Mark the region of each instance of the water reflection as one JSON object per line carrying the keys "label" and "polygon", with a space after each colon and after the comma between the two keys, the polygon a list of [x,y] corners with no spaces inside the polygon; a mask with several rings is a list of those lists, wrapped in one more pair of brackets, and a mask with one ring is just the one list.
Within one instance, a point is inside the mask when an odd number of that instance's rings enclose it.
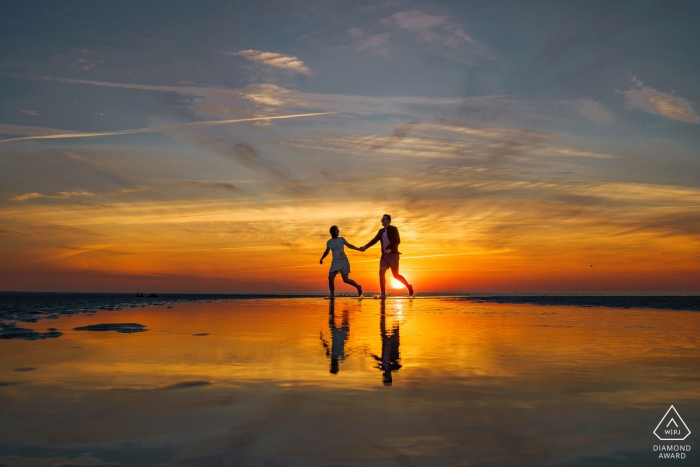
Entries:
{"label": "water reflection", "polygon": [[373,358],[378,362],[377,366],[382,372],[382,383],[386,386],[391,386],[393,382],[392,372],[401,369],[399,345],[400,347],[399,326],[398,320],[391,326],[390,330],[387,330],[386,321],[386,302],[382,299],[380,313],[380,326],[381,348],[381,356],[372,354]]}
{"label": "water reflection", "polygon": [[[51,326],[66,333],[60,338],[31,341],[0,338],[0,465],[171,465],[436,465],[452,464],[521,466],[562,465],[656,465],[659,461],[650,446],[657,440],[652,432],[672,402],[691,430],[700,425],[700,313],[520,305],[478,304],[443,299],[375,300],[301,298],[182,304],[173,307],[108,311],[21,325],[39,333]],[[106,323],[141,323],[150,331],[138,333],[72,331],[77,327],[91,329]]]}
{"label": "water reflection", "polygon": [[335,304],[334,300],[329,300],[329,307],[328,322],[331,340],[330,345],[321,332],[320,338],[323,346],[325,348],[326,356],[330,358],[330,374],[337,374],[339,371],[339,362],[345,360],[345,344],[349,337],[349,312],[346,308],[342,312],[340,326],[336,325],[335,309]]}

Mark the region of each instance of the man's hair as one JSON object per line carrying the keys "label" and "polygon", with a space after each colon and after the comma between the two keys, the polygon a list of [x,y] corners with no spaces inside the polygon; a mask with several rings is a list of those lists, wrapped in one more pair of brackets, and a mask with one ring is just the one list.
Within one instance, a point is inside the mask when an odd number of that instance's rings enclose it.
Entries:
{"label": "man's hair", "polygon": [[334,238],[338,236],[339,230],[337,226],[335,225],[334,225],[330,227],[329,231],[332,237],[334,237]]}
{"label": "man's hair", "polygon": [[385,214],[382,216],[387,218],[390,223],[391,221],[391,216],[389,214]]}

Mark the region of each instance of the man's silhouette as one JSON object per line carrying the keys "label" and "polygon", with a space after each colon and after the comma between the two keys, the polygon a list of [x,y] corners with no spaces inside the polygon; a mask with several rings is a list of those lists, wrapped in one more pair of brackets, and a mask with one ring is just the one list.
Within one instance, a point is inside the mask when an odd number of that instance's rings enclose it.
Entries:
{"label": "man's silhouette", "polygon": [[398,322],[392,327],[391,331],[387,332],[386,323],[385,301],[381,301],[380,326],[380,334],[382,341],[382,356],[372,355],[378,363],[377,367],[382,371],[382,381],[384,386],[391,386],[393,383],[392,372],[401,369],[399,345],[400,347],[399,328]]}
{"label": "man's silhouette", "polygon": [[407,287],[409,295],[413,296],[414,292],[412,287],[403,276],[399,274],[399,256],[401,253],[397,250],[400,243],[399,229],[391,224],[391,216],[385,213],[381,220],[383,228],[379,230],[375,237],[368,243],[364,246],[360,248],[360,251],[364,251],[376,243],[381,242],[382,253],[380,263],[379,275],[381,292],[381,298],[386,298],[386,281],[385,274],[387,269],[391,269],[393,276]]}

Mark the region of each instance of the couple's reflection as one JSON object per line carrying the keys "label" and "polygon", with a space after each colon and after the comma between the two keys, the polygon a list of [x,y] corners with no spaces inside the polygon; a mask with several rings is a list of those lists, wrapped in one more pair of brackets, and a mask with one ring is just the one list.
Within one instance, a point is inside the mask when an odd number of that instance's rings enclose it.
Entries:
{"label": "couple's reflection", "polygon": [[[397,371],[401,368],[399,348],[400,344],[399,329],[399,322],[395,320],[387,330],[386,307],[385,300],[381,300],[380,323],[381,355],[369,354],[376,360],[378,369],[382,372],[382,383],[386,386],[391,386],[393,381],[392,372]],[[350,329],[349,311],[345,308],[342,312],[339,324],[335,312],[335,300],[330,300],[329,305],[329,316],[328,321],[330,336],[330,343],[325,338],[321,330],[320,337],[326,356],[330,358],[330,374],[338,374],[340,367],[340,363],[346,358],[345,345],[349,337]]]}
{"label": "couple's reflection", "polygon": [[381,300],[380,327],[380,335],[382,343],[381,357],[373,354],[371,355],[378,363],[377,368],[382,371],[382,383],[386,386],[391,386],[393,381],[392,372],[401,369],[399,348],[400,344],[399,329],[399,324],[397,320],[392,326],[390,330],[387,330],[386,321],[386,305],[385,300]]}
{"label": "couple's reflection", "polygon": [[336,326],[336,319],[334,309],[334,300],[330,300],[329,307],[329,320],[328,320],[331,339],[330,345],[324,338],[322,331],[320,336],[322,344],[325,349],[327,357],[330,357],[330,374],[336,374],[339,372],[339,362],[345,360],[345,343],[349,336],[349,314],[348,310],[343,310],[341,319],[340,326]]}

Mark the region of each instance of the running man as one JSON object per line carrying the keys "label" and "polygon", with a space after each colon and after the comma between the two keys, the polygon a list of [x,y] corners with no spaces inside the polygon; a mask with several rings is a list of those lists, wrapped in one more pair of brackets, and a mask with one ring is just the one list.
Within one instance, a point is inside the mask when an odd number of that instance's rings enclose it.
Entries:
{"label": "running man", "polygon": [[401,253],[397,250],[400,243],[399,229],[391,224],[391,215],[384,214],[381,221],[383,227],[369,243],[359,249],[364,252],[368,248],[380,241],[382,250],[380,262],[379,276],[381,292],[380,298],[386,298],[386,281],[385,274],[387,269],[391,269],[394,278],[401,282],[408,290],[409,295],[413,297],[414,293],[413,288],[402,275],[399,274],[399,256]]}

